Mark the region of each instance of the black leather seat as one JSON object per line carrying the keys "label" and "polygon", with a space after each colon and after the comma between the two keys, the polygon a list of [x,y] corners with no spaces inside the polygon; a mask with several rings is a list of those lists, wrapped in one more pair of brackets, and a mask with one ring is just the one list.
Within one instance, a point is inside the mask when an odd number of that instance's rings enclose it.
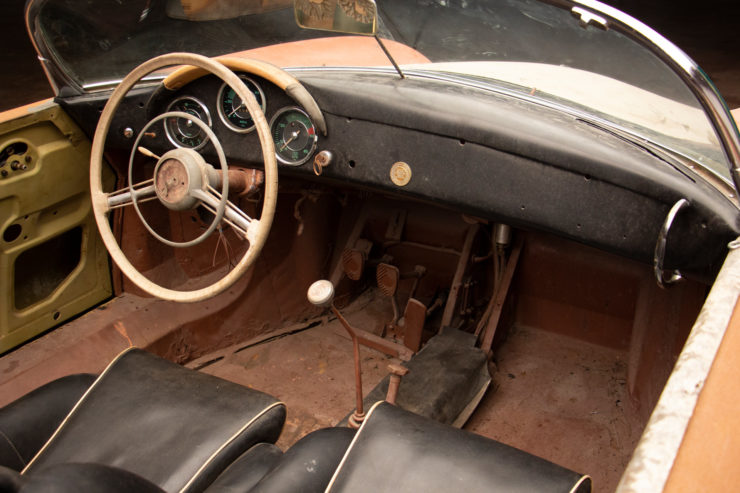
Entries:
{"label": "black leather seat", "polygon": [[[55,474],[70,480],[92,481],[92,477],[129,476],[133,482],[141,480],[166,491],[194,492],[203,490],[238,457],[259,443],[275,443],[285,421],[285,405],[268,395],[209,375],[187,369],[137,349],[131,349],[124,352],[90,385],[50,438],[16,477],[6,469],[6,481],[30,485],[40,482],[34,476],[53,478]],[[24,396],[25,406],[45,407],[45,392]],[[9,413],[7,407],[0,411],[0,431],[3,426],[2,416]],[[8,406],[12,410],[18,406],[18,401]],[[26,430],[35,425],[26,422]]]}
{"label": "black leather seat", "polygon": [[335,471],[326,489],[327,492],[351,492],[355,493],[384,491],[403,492],[462,492],[469,493],[498,491],[510,493],[525,492],[541,492],[586,493],[592,491],[590,478],[509,446],[414,414],[384,402],[379,402],[373,406]]}
{"label": "black leather seat", "polygon": [[0,465],[19,471],[27,465],[50,437],[75,404],[95,380],[96,376],[89,374],[79,374],[63,377],[38,388],[17,400],[0,409]]}
{"label": "black leather seat", "polygon": [[[234,463],[224,474],[229,485],[243,488],[217,489],[213,493],[242,492],[256,493],[385,492],[460,492],[471,493],[496,491],[510,493],[524,492],[533,493],[586,493],[592,491],[590,478],[509,446],[414,414],[384,402],[380,402],[371,408],[361,428],[357,431],[341,427],[318,430],[303,438],[281,456],[275,455],[267,473],[260,472],[261,478],[255,483],[252,479],[239,480],[240,474],[245,473],[250,477],[249,468]],[[218,478],[214,487],[224,478]]]}
{"label": "black leather seat", "polygon": [[[473,493],[486,491],[587,493],[592,490],[590,478],[508,446],[414,414],[382,401],[373,406],[359,431],[339,427],[318,430],[301,439],[283,454],[274,444],[285,420],[285,407],[270,396],[203,374],[185,369],[136,349],[124,353],[92,384],[51,437],[21,473],[0,466],[0,492],[67,493],[80,491],[161,493],[179,491],[204,491],[208,493],[375,492],[458,492]],[[0,431],[6,409],[0,410]],[[72,394],[81,392],[71,384]]]}

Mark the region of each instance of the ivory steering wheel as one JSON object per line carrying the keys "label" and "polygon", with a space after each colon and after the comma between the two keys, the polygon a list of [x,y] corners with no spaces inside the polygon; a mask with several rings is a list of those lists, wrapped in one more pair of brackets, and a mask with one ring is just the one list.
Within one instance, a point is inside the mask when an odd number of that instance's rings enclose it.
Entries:
{"label": "ivory steering wheel", "polygon": [[[92,142],[90,169],[90,186],[94,216],[105,247],[124,275],[145,292],[162,299],[180,302],[196,302],[210,298],[224,291],[236,282],[256,260],[264,245],[273,221],[277,195],[278,173],[274,146],[266,119],[257,101],[242,80],[220,62],[200,55],[187,53],[171,53],[150,59],[132,70],[115,89],[102,112]],[[252,219],[228,199],[228,170],[223,150],[213,131],[198,119],[184,113],[168,112],[153,119],[141,130],[135,142],[129,165],[129,185],[110,194],[103,191],[102,170],[105,141],[115,113],[128,91],[141,79],[154,71],[174,65],[188,65],[197,67],[217,76],[233,88],[251,115],[260,141],[265,173],[263,207],[259,219]],[[206,287],[190,291],[184,291],[166,288],[150,280],[132,265],[121,249],[110,226],[108,215],[112,209],[132,205],[148,230],[159,240],[171,246],[190,246],[201,242],[223,222],[229,224],[237,234],[249,241],[249,247],[235,267],[220,279]],[[142,137],[150,126],[166,117],[189,118],[206,133],[216,149],[222,171],[220,175],[193,149],[175,148],[157,158],[153,179],[135,184],[131,183],[133,156]],[[188,242],[177,243],[162,237],[149,226],[139,210],[138,202],[155,199],[171,210],[193,209],[202,205],[215,214],[213,221],[202,235]]]}

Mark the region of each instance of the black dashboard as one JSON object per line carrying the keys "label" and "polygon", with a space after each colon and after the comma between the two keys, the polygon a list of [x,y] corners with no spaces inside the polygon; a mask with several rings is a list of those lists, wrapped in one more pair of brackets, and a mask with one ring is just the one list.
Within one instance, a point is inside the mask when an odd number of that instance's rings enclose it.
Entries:
{"label": "black dashboard", "polygon": [[[321,108],[328,130],[325,136],[311,127],[313,123],[291,97],[269,81],[252,74],[246,74],[259,91],[249,86],[259,101],[261,96],[278,154],[280,175],[308,179],[310,183],[361,189],[423,201],[527,229],[546,231],[647,263],[652,262],[657,235],[673,203],[684,197],[692,205],[678,217],[669,236],[665,265],[706,281],[713,277],[725,256],[726,244],[740,233],[737,208],[721,193],[674,162],[581,119],[538,104],[472,86],[419,77],[402,79],[387,73],[319,70],[294,72]],[[138,87],[127,96],[114,121],[106,147],[129,153],[132,145],[127,129],[137,132],[152,118],[172,108],[188,111],[190,105],[201,105],[231,164],[259,168],[262,162],[257,134],[249,129],[248,114],[238,111],[238,102],[225,95],[220,79],[207,75],[174,92]],[[58,100],[91,137],[107,94]],[[200,151],[209,161],[215,158],[212,145],[194,140],[177,142],[175,127],[167,131],[163,126],[145,144],[157,153],[179,145],[202,146]],[[316,177],[312,164],[315,154],[330,150],[333,161]],[[401,162],[409,180],[403,184],[393,180],[392,173]],[[298,152],[281,158],[280,151]]]}

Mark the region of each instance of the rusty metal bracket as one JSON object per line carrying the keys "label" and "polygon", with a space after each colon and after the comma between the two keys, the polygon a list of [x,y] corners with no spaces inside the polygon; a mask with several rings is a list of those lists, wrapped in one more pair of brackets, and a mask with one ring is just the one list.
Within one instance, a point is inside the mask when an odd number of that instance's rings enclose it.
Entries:
{"label": "rusty metal bracket", "polygon": [[495,299],[492,313],[484,330],[480,346],[485,352],[490,352],[495,334],[502,314],[504,303],[509,292],[513,278],[520,256],[523,245],[523,240],[520,234],[515,241],[515,242],[505,269],[503,273],[500,286],[495,295]]}
{"label": "rusty metal bracket", "polygon": [[457,301],[463,281],[464,274],[469,263],[474,240],[481,226],[477,223],[468,228],[467,234],[465,240],[459,259],[456,271],[454,275],[450,291],[443,314],[440,326],[440,330],[451,323]]}
{"label": "rusty metal bracket", "polygon": [[[405,346],[381,337],[362,329],[354,328],[357,337],[360,343],[365,346],[379,351],[392,357],[395,357],[404,361],[409,361],[415,352]],[[338,327],[334,330],[338,335],[345,336],[346,332]]]}

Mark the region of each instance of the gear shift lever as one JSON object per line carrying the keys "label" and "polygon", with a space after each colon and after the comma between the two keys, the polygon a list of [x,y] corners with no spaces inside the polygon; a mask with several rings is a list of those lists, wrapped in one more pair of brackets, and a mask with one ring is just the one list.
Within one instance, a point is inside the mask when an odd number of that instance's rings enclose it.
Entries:
{"label": "gear shift lever", "polygon": [[349,419],[349,426],[358,429],[365,417],[363,408],[362,385],[360,357],[359,350],[359,341],[356,331],[342,315],[338,310],[333,303],[334,293],[334,286],[329,280],[320,280],[313,283],[309,288],[307,294],[308,301],[314,305],[320,307],[329,307],[333,312],[349,334],[353,342],[355,370],[356,397],[357,401],[355,411]]}

